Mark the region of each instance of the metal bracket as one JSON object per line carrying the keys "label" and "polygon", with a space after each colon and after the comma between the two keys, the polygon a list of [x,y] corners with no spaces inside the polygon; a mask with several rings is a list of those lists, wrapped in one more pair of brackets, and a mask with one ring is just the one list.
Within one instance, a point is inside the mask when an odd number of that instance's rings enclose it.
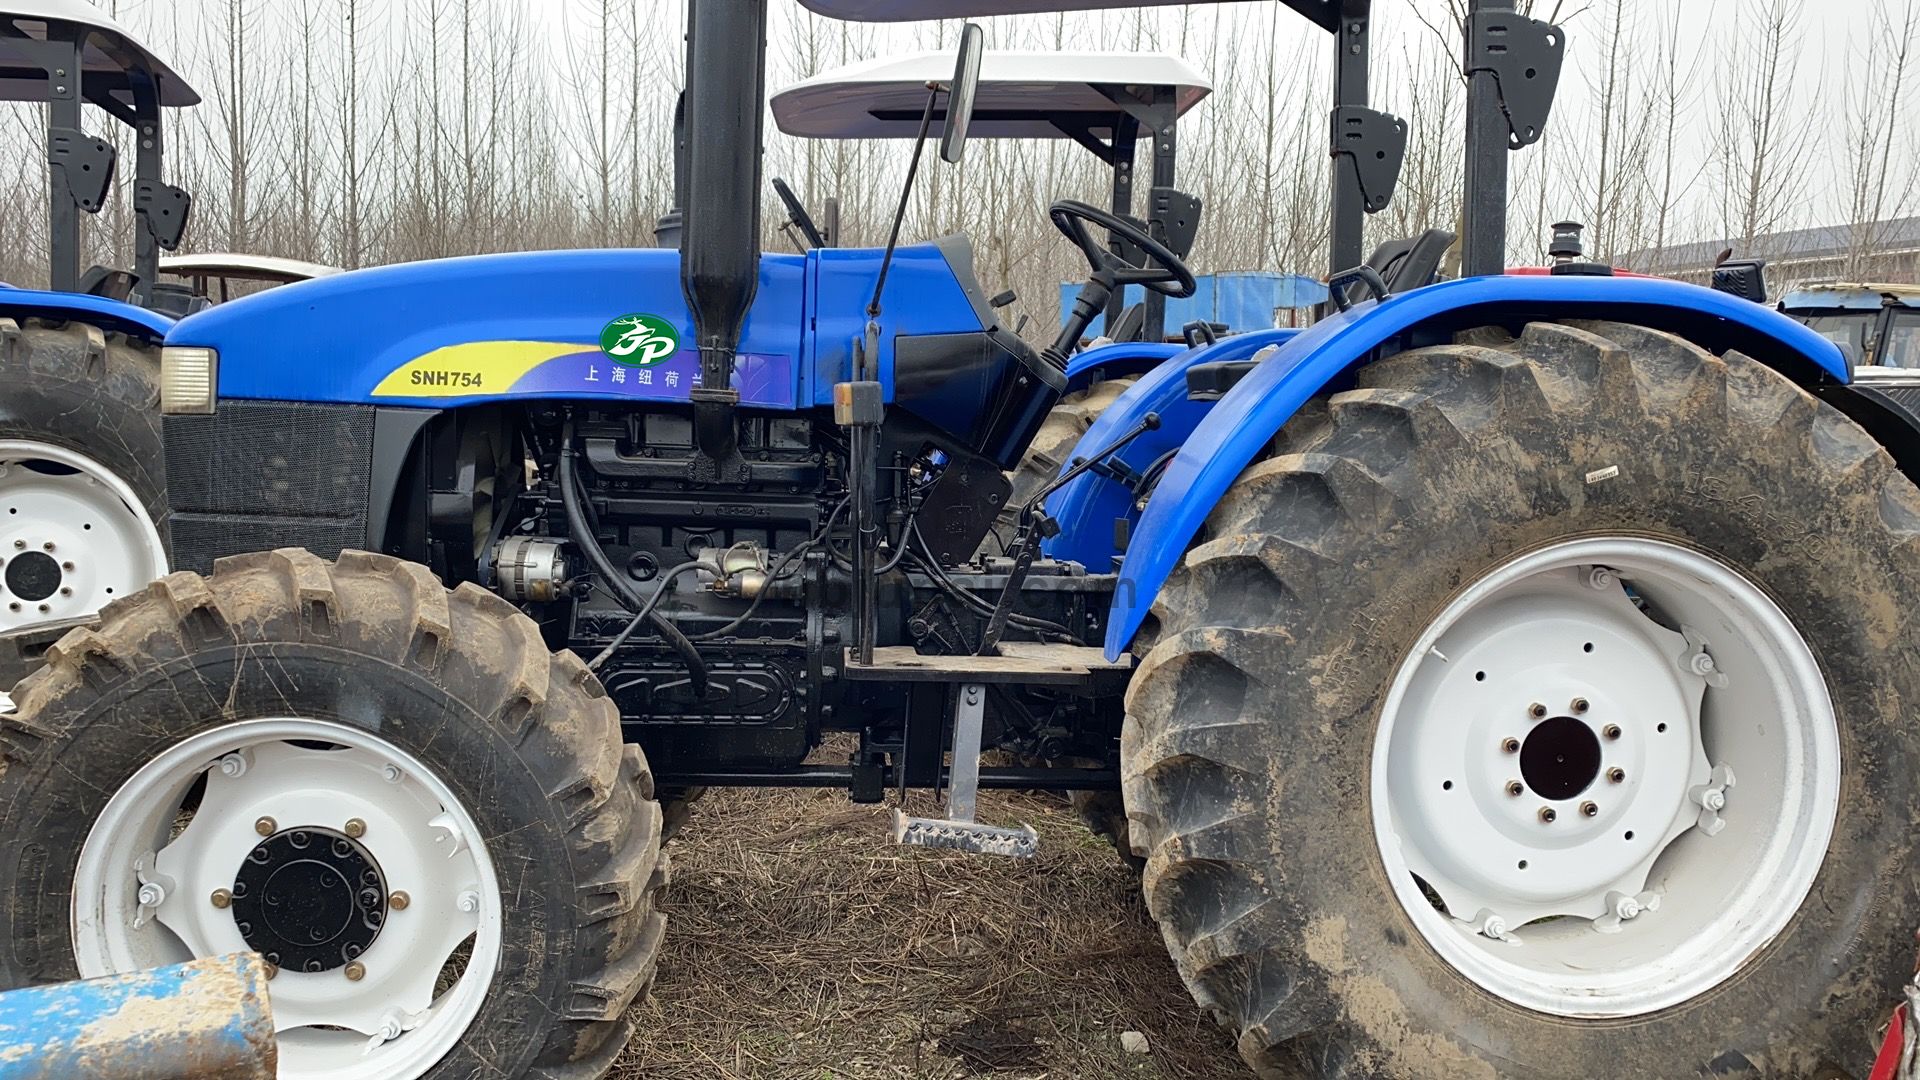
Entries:
{"label": "metal bracket", "polygon": [[986,688],[982,683],[967,683],[957,686],[946,819],[911,818],[896,808],[893,816],[892,837],[896,843],[1031,858],[1037,853],[1037,834],[1029,824],[1018,830],[980,824],[975,821]]}
{"label": "metal bracket", "polygon": [[1468,50],[1465,75],[1484,70],[1493,74],[1510,135],[1509,148],[1519,149],[1540,139],[1558,85],[1564,53],[1565,35],[1558,26],[1507,11],[1477,10],[1468,16],[1467,35]]}
{"label": "metal bracket", "polygon": [[150,234],[161,248],[171,251],[176,249],[185,231],[191,214],[192,198],[188,192],[177,186],[144,179],[137,182],[134,197],[135,208]]}
{"label": "metal bracket", "polygon": [[48,160],[60,177],[74,203],[90,214],[100,212],[113,177],[117,154],[109,143],[73,128],[57,127],[49,133]]}
{"label": "metal bracket", "polygon": [[1352,158],[1367,213],[1377,213],[1387,207],[1397,187],[1408,137],[1408,122],[1390,114],[1363,106],[1348,105],[1334,108],[1331,119],[1332,142],[1331,153],[1336,159],[1344,155]]}

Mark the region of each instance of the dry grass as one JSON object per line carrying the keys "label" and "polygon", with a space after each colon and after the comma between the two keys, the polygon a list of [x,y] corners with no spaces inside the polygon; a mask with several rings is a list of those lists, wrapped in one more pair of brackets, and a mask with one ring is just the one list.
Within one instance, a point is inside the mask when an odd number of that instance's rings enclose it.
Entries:
{"label": "dry grass", "polygon": [[[638,1032],[613,1075],[620,1080],[942,1080],[979,1075],[1077,1080],[1185,1080],[1247,1076],[1228,1036],[1197,1011],[1180,983],[1138,894],[1136,875],[1057,798],[1024,794],[983,794],[981,816],[996,823],[1032,822],[1041,835],[1041,855],[1028,861],[891,846],[886,836],[887,808],[849,805],[843,792],[724,792],[705,797],[671,850],[675,875],[664,902],[671,924],[654,992],[631,1013]],[[1131,1029],[1149,1035],[1148,1054],[1125,1054],[1118,1037]],[[929,815],[935,804],[918,796],[909,811]]]}

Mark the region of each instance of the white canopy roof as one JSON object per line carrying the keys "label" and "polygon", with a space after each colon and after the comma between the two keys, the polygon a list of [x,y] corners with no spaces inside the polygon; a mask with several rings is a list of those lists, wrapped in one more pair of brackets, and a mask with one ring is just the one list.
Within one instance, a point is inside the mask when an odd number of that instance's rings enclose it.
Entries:
{"label": "white canopy roof", "polygon": [[[109,54],[109,49],[131,52],[151,70],[158,80],[161,104],[169,106],[191,106],[201,101],[197,92],[122,25],[85,0],[0,0],[0,22],[29,24],[20,28],[33,37],[43,37],[43,28],[31,24],[50,20],[75,23],[94,28],[95,34],[86,45],[83,70],[90,75],[116,75],[126,70],[126,65]],[[40,100],[48,96],[44,74],[11,48],[6,37],[0,37],[0,100]]]}
{"label": "white canopy roof", "polygon": [[824,16],[853,21],[903,21],[949,19],[998,15],[1149,6],[1211,1],[1207,0],[801,0],[802,5]]}
{"label": "white canopy roof", "polygon": [[[1096,133],[1107,134],[1121,108],[1095,87],[1175,87],[1176,115],[1182,114],[1212,91],[1210,80],[1181,58],[1165,53],[988,51],[983,55],[970,136],[992,138],[1067,138],[1054,120],[1090,124]],[[916,135],[927,97],[927,82],[952,80],[954,59],[952,52],[926,52],[862,62],[818,75],[775,93],[771,103],[776,125],[787,134],[812,138],[909,138]]]}
{"label": "white canopy roof", "polygon": [[338,267],[286,258],[242,253],[199,253],[193,254],[162,256],[159,261],[159,272],[181,276],[205,275],[211,277],[227,276],[263,278],[290,282],[342,273]]}

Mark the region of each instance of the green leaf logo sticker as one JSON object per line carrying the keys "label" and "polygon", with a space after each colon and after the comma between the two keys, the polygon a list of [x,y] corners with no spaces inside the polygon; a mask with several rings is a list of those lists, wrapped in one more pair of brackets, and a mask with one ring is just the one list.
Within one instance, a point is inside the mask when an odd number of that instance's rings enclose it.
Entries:
{"label": "green leaf logo sticker", "polygon": [[622,316],[610,321],[601,332],[600,345],[604,353],[618,364],[633,367],[647,367],[659,364],[679,350],[678,332],[667,320],[650,314],[636,313]]}

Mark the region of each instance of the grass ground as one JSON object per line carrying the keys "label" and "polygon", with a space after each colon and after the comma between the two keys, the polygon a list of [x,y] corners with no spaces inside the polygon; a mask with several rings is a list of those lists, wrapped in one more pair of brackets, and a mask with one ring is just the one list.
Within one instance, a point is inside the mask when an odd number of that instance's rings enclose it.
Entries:
{"label": "grass ground", "polygon": [[[985,793],[982,820],[1033,823],[1042,838],[1039,858],[1028,861],[892,846],[886,837],[887,808],[851,806],[842,792],[723,792],[696,802],[691,822],[672,845],[673,879],[663,905],[671,922],[654,992],[631,1013],[637,1032],[613,1075],[620,1080],[945,1080],[981,1075],[1058,1080],[1187,1080],[1246,1076],[1229,1037],[1193,1006],[1139,897],[1136,874],[1059,799],[1036,795]],[[1143,1031],[1151,1044],[1145,1055],[1122,1051],[1120,1035]],[[932,800],[915,800],[909,812],[932,813]]]}

